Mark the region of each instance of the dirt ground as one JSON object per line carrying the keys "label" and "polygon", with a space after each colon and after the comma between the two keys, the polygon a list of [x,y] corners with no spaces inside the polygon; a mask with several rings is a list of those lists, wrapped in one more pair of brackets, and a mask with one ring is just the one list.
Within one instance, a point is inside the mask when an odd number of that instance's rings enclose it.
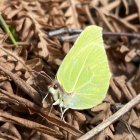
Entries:
{"label": "dirt ground", "polygon": [[[132,106],[131,102],[140,92],[140,6],[140,0],[0,0],[0,6],[1,15],[0,20],[0,105],[0,139],[5,140],[54,140],[58,139],[69,140],[74,140],[78,138],[81,140],[87,139],[98,140],[140,140],[140,98],[138,98],[137,103],[134,99],[134,105]],[[108,92],[103,102],[91,109],[79,111],[73,110],[69,110],[64,114],[65,122],[61,118],[61,112],[59,106],[52,106],[53,100],[51,95],[49,94],[44,102],[42,102],[43,99],[48,92],[48,86],[51,84],[50,79],[54,80],[57,71],[63,59],[67,54],[81,31],[88,25],[97,25],[103,28],[103,33],[104,45],[106,50],[110,68],[112,75]],[[80,137],[93,129],[95,130],[97,126],[113,115],[122,107],[125,107],[113,122],[108,125],[96,135],[91,132],[89,138],[84,138]],[[6,30],[2,18],[5,21],[11,32],[10,33]],[[126,103],[130,103],[129,108],[125,108]]]}

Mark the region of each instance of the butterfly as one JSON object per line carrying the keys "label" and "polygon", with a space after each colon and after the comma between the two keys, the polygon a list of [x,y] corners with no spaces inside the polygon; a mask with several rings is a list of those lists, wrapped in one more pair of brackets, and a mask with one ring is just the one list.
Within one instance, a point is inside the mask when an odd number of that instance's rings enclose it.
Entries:
{"label": "butterfly", "polygon": [[98,26],[94,25],[92,25],[85,28],[76,41],[62,62],[62,63],[57,72],[55,80],[52,83],[49,87],[49,91],[52,95],[55,101],[52,105],[58,105],[61,107],[59,108],[64,108],[64,113],[67,109],[71,109],[82,110],[91,108],[101,103],[105,97],[109,87],[110,77],[111,79],[111,74],[106,53],[103,42],[102,33],[102,28]]}

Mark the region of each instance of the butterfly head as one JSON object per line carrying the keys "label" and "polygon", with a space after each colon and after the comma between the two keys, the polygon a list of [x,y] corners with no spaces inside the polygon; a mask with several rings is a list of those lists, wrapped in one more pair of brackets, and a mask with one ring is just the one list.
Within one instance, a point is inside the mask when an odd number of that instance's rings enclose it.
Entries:
{"label": "butterfly head", "polygon": [[60,84],[56,81],[54,81],[49,87],[49,92],[52,94],[53,98],[55,101],[53,104],[54,105],[59,105],[59,106],[64,108],[68,108],[69,96],[63,89]]}

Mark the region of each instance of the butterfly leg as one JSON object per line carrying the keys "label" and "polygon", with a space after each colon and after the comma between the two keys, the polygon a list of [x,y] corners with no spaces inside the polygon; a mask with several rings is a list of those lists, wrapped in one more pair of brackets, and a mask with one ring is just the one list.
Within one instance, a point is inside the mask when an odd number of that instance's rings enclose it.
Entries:
{"label": "butterfly leg", "polygon": [[47,97],[49,93],[48,91],[47,93],[43,99],[42,102],[43,103]]}
{"label": "butterfly leg", "polygon": [[64,116],[65,112],[70,108],[65,108],[63,111],[62,107],[60,107],[61,113],[61,118],[65,123],[66,121],[64,120]]}
{"label": "butterfly leg", "polygon": [[60,100],[58,98],[53,104],[53,106],[58,105],[60,104]]}
{"label": "butterfly leg", "polygon": [[48,114],[48,116],[51,111],[52,111],[52,107],[56,105],[59,105],[59,99],[55,101],[51,106],[50,110]]}

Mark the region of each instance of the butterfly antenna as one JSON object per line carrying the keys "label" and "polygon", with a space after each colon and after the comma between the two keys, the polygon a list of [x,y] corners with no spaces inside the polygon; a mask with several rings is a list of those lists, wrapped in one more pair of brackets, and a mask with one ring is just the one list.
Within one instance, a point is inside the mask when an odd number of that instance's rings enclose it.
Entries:
{"label": "butterfly antenna", "polygon": [[53,81],[53,79],[47,74],[43,71],[40,72],[40,73],[43,77],[47,78],[51,81]]}
{"label": "butterfly antenna", "polygon": [[34,70],[30,70],[29,72],[33,72],[42,76],[47,79],[49,79],[52,83],[53,80],[50,76],[43,71],[39,72],[38,72]]}

